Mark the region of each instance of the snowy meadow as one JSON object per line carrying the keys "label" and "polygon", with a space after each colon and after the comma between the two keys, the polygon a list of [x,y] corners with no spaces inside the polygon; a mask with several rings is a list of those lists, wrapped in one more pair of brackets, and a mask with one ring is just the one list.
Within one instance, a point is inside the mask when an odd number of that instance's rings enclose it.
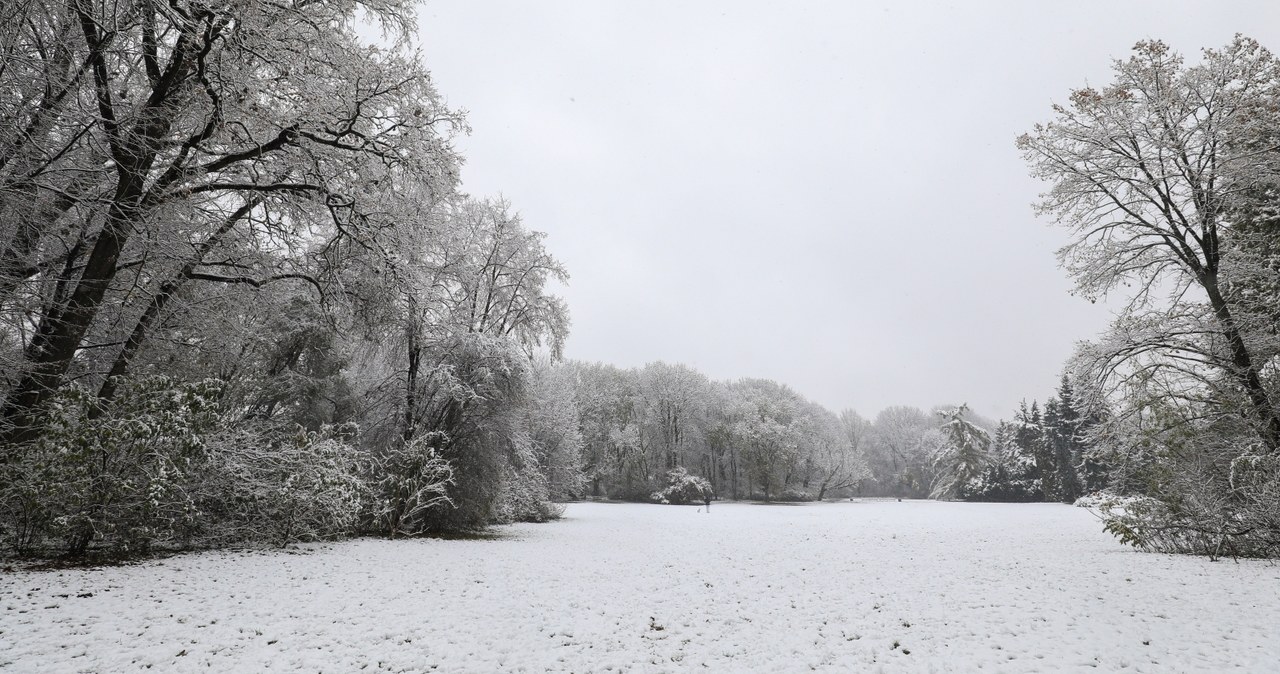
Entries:
{"label": "snowy meadow", "polygon": [[468,540],[367,538],[281,551],[223,551],[180,555],[133,565],[85,570],[11,571],[0,576],[0,670],[16,672],[236,671],[390,672],[947,671],[1272,671],[1280,656],[1280,566],[1262,561],[1210,562],[1203,558],[1139,553],[1112,540],[1088,510],[1055,504],[1005,504],[874,500],[790,506],[723,503],[710,508],[576,502],[557,523],[497,526],[490,537]]}

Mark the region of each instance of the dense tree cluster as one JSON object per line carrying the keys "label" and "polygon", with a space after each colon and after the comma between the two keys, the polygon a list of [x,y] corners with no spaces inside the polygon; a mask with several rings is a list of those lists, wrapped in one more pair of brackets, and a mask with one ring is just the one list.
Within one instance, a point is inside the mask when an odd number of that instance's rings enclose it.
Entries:
{"label": "dense tree cluster", "polygon": [[[9,549],[122,550],[321,538],[366,530],[394,535],[556,515],[551,498],[576,490],[577,424],[554,369],[531,358],[540,351],[556,355],[567,331],[567,309],[549,290],[566,272],[504,202],[469,197],[456,191],[460,159],[450,140],[466,128],[463,116],[445,105],[409,44],[414,20],[410,1],[125,0],[121,2],[18,0],[0,12],[0,230],[0,535]],[[357,24],[380,26],[388,35],[382,47],[360,39]]]}
{"label": "dense tree cluster", "polygon": [[1064,375],[1057,391],[1041,407],[1038,401],[1023,403],[1011,421],[993,422],[972,413],[966,405],[935,408],[931,415],[912,407],[888,407],[871,422],[862,422],[862,437],[870,468],[870,478],[859,486],[859,495],[1007,502],[1072,502],[1084,494],[1108,487],[1110,475],[1102,454],[1093,441],[1091,431],[1097,424],[1097,413],[1082,409],[1071,379]]}
{"label": "dense tree cluster", "polygon": [[1011,421],[1001,421],[993,430],[987,463],[978,476],[965,485],[961,495],[971,500],[1013,502],[1054,501],[1070,503],[1082,496],[1105,488],[1110,483],[1107,466],[1089,436],[1097,421],[1096,414],[1080,408],[1071,379],[1064,375],[1055,395],[1048,398],[1042,410],[1037,401],[1022,404]]}
{"label": "dense tree cluster", "polygon": [[704,480],[717,496],[737,499],[808,500],[848,493],[868,476],[863,456],[861,419],[851,411],[839,416],[774,381],[754,379],[718,383],[685,366],[656,362],[637,369],[625,369],[603,364],[568,362],[563,370],[572,383],[581,430],[584,495],[643,501],[683,482],[682,472],[671,478],[671,471],[685,471]]}

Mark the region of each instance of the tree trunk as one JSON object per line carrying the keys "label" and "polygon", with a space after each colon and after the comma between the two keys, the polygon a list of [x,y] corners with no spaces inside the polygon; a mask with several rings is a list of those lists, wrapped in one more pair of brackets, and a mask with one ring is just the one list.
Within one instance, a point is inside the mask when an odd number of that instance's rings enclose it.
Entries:
{"label": "tree trunk", "polygon": [[416,422],[417,390],[420,367],[421,349],[417,341],[416,329],[411,325],[407,331],[408,343],[407,347],[408,355],[408,368],[406,378],[404,424],[402,438],[407,444],[412,438],[415,431]]}
{"label": "tree trunk", "polygon": [[134,124],[123,129],[116,118],[105,51],[108,47],[86,1],[78,0],[74,5],[89,53],[101,122],[110,144],[118,180],[105,214],[103,225],[79,278],[65,303],[54,304],[45,310],[35,335],[24,353],[25,370],[0,409],[0,446],[25,443],[38,436],[37,420],[39,408],[60,387],[76,353],[101,306],[104,295],[116,273],[119,257],[143,213],[141,204],[146,191],[146,179],[155,162],[162,138],[169,132],[174,112],[168,99],[175,85],[190,75],[192,42],[188,41],[171,56],[175,66],[151,94]]}
{"label": "tree trunk", "polygon": [[1216,273],[1204,273],[1199,279],[1208,296],[1213,311],[1228,342],[1231,358],[1230,372],[1247,395],[1252,408],[1253,417],[1260,425],[1259,432],[1271,453],[1280,452],[1280,418],[1267,390],[1263,386],[1259,372],[1229,305],[1221,293]]}

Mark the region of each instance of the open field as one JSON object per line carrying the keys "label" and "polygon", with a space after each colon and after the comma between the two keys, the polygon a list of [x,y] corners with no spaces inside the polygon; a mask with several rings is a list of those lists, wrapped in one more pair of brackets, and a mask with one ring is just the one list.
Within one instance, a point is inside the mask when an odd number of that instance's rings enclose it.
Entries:
{"label": "open field", "polygon": [[559,523],[502,527],[488,540],[358,540],[282,552],[220,552],[184,555],[129,567],[0,574],[0,672],[212,671],[409,672],[769,671],[1274,671],[1280,652],[1280,565],[1143,554],[1121,547],[1086,510],[1064,506],[875,501],[797,506],[715,505],[709,514],[692,507],[582,503],[572,505]]}

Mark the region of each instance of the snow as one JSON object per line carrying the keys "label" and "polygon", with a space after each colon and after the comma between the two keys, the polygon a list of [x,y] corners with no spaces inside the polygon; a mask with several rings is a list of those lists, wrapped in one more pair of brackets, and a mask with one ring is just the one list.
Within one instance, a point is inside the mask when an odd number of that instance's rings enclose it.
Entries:
{"label": "snow", "polygon": [[182,555],[135,565],[87,570],[13,571],[0,575],[0,672],[166,671],[453,672],[887,671],[1274,671],[1280,653],[1280,565],[1137,553],[1114,542],[1088,510],[1068,506],[871,501],[791,506],[716,504],[708,514],[697,507],[574,503],[559,523],[500,527],[484,540],[356,540],[289,551],[219,552]]}

